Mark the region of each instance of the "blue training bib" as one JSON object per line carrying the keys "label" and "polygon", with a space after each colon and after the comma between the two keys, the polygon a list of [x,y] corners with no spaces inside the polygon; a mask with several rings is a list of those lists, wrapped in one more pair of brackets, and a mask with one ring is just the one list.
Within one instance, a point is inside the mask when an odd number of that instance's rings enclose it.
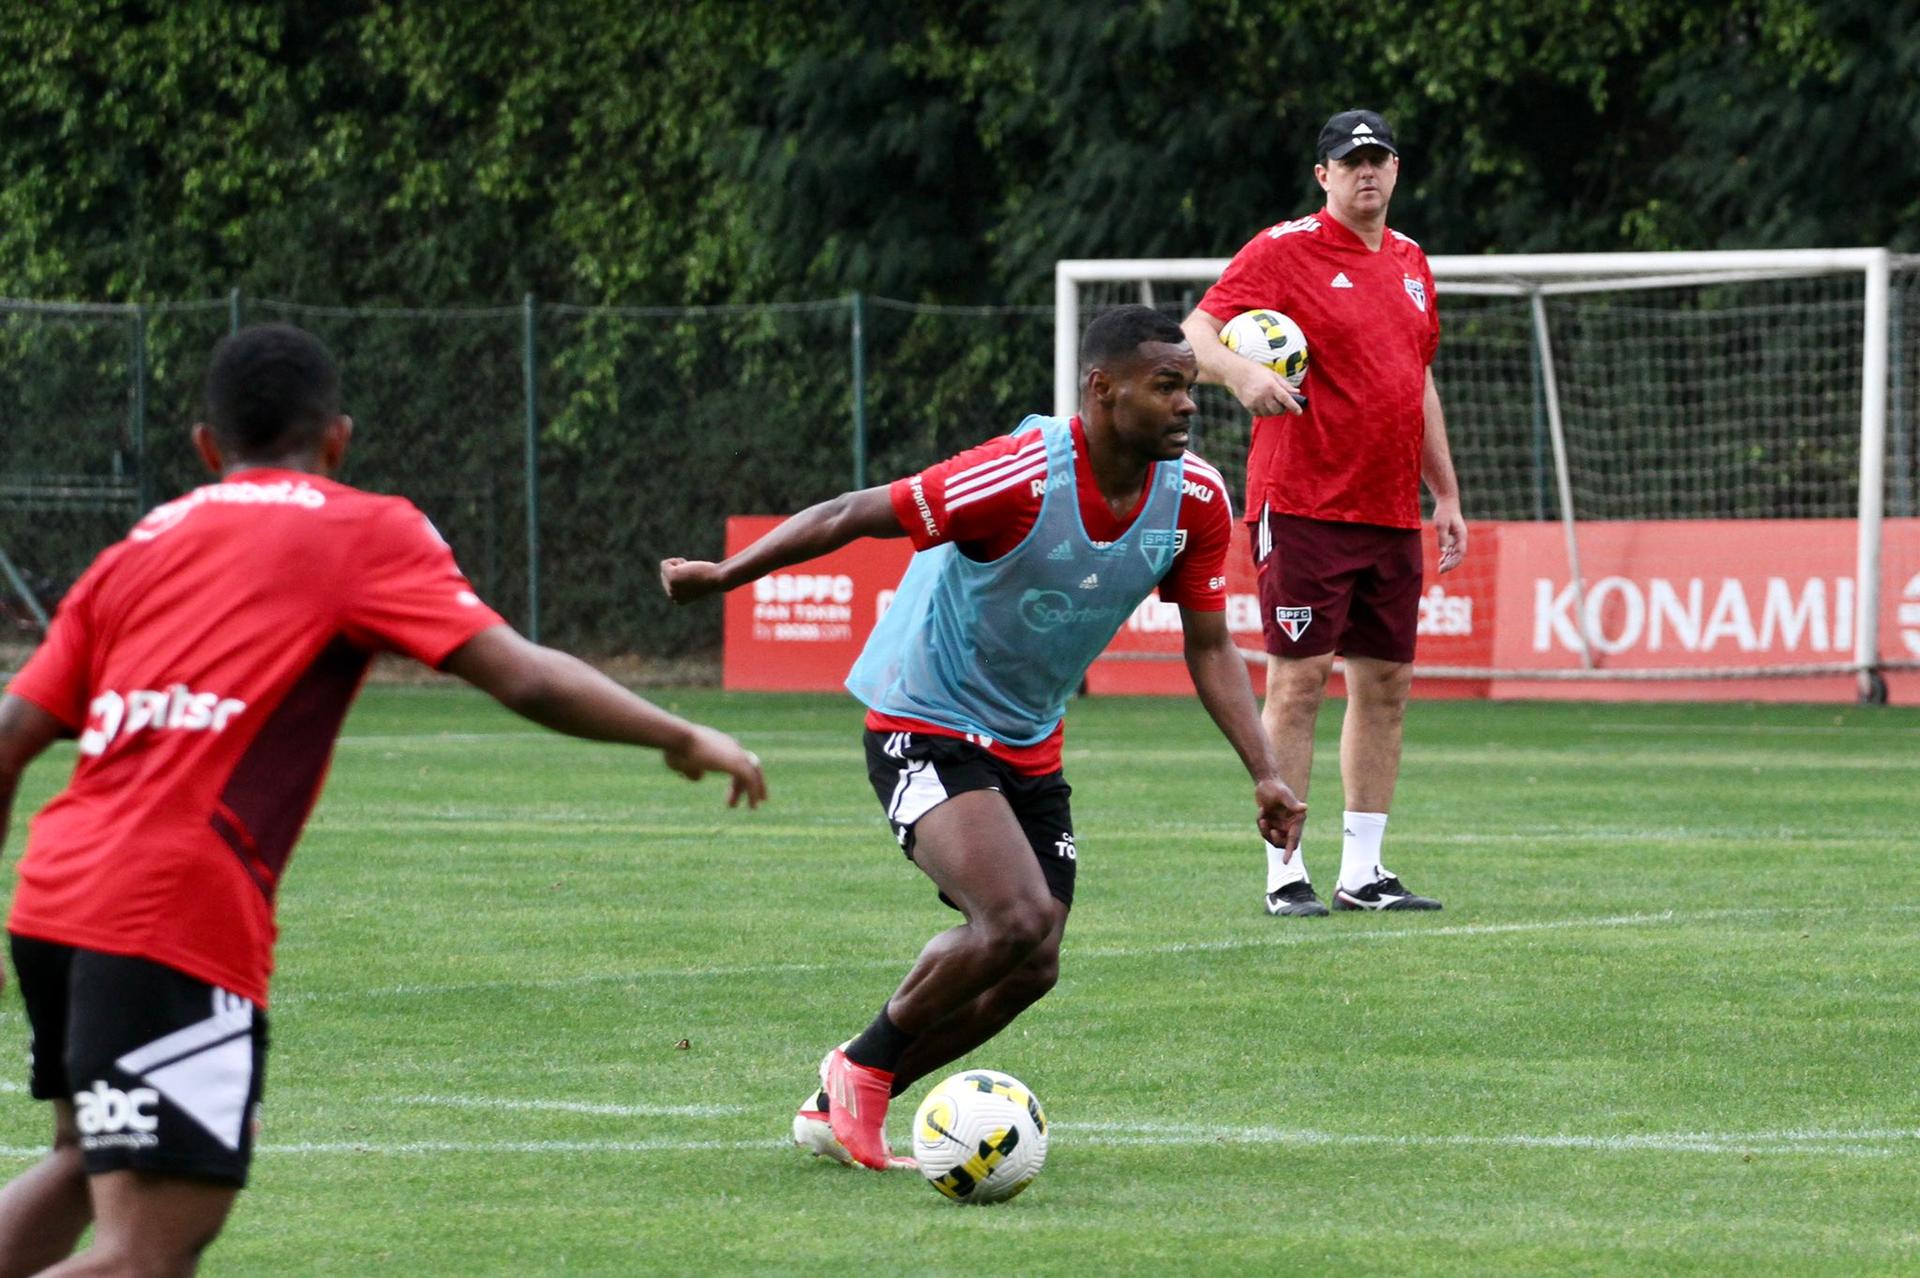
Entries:
{"label": "blue training bib", "polygon": [[1037,744],[1054,730],[1087,669],[1170,568],[1177,553],[1184,458],[1153,465],[1144,506],[1122,537],[1110,543],[1093,543],[1081,523],[1070,420],[1036,415],[1027,417],[1013,434],[1039,429],[1045,440],[1047,467],[1041,509],[1033,527],[1019,545],[993,562],[975,562],[949,542],[915,554],[887,612],[872,631],[845,684],[858,699],[880,713],[917,719],[1014,745]]}

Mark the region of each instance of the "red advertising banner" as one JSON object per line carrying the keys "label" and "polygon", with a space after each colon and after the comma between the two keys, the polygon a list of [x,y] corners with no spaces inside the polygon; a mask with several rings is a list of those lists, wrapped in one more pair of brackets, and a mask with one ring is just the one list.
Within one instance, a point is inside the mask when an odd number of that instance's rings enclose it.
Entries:
{"label": "red advertising banner", "polygon": [[[1584,590],[1576,600],[1562,529],[1552,524],[1513,523],[1501,525],[1497,591],[1506,621],[1496,632],[1494,664],[1508,670],[1581,670],[1581,621],[1591,639],[1594,666],[1614,670],[1776,667],[1851,661],[1855,645],[1857,523],[1847,520],[1601,522],[1579,526],[1578,541]],[[1534,680],[1498,680],[1490,691],[1494,697],[1615,700],[1684,700],[1853,701],[1857,692],[1852,674],[1805,677],[1571,683]],[[1920,658],[1920,596],[1920,520],[1898,519],[1883,524],[1880,652],[1890,660]],[[1888,675],[1893,700],[1911,702],[1920,692],[1920,678],[1907,671]]]}
{"label": "red advertising banner", "polygon": [[[1472,523],[1468,560],[1454,573],[1438,576],[1430,531],[1426,532],[1427,586],[1421,604],[1415,694],[1424,697],[1852,701],[1856,694],[1852,675],[1618,682],[1435,678],[1448,669],[1579,671],[1581,619],[1594,637],[1594,664],[1603,669],[1675,670],[1846,662],[1853,654],[1856,525],[1846,520],[1594,522],[1578,530],[1585,595],[1576,603],[1561,526],[1536,523]],[[838,690],[911,557],[909,542],[864,540],[736,591],[725,599],[724,687],[745,690]],[[1149,597],[1087,674],[1089,691],[1101,694],[1189,694],[1177,609]],[[1881,652],[1890,659],[1920,660],[1920,519],[1887,520],[1883,555]],[[1244,525],[1237,525],[1229,558],[1227,622],[1240,648],[1262,650],[1259,606]],[[779,517],[735,516],[727,522],[727,553],[741,550],[780,522]],[[1895,702],[1920,702],[1920,673],[1896,671],[1887,678]],[[1264,670],[1251,665],[1257,691],[1264,688]]]}
{"label": "red advertising banner", "polygon": [[[910,560],[913,547],[904,537],[893,540],[861,540],[828,555],[767,576],[724,597],[723,687],[731,690],[838,691]],[[736,554],[783,521],[776,516],[733,516],[727,521],[726,554]]]}

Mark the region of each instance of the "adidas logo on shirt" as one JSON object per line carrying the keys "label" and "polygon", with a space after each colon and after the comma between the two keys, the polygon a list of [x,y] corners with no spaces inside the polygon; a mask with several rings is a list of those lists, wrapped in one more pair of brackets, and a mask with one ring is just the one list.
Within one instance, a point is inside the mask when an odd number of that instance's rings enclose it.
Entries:
{"label": "adidas logo on shirt", "polygon": [[1085,590],[1094,589],[1099,585],[1099,581],[1097,573],[1089,573],[1079,584],[1079,588]]}
{"label": "adidas logo on shirt", "polygon": [[1073,552],[1069,541],[1063,539],[1049,551],[1047,558],[1052,561],[1064,561],[1072,558]]}
{"label": "adidas logo on shirt", "polygon": [[1354,287],[1352,283],[1344,272],[1338,272],[1330,283],[1330,287],[1341,289],[1349,289]]}

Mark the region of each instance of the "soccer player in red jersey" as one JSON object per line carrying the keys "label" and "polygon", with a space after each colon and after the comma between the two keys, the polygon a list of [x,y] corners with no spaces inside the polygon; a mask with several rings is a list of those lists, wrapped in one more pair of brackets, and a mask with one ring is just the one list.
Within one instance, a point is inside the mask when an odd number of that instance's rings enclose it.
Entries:
{"label": "soccer player in red jersey", "polygon": [[[193,428],[194,445],[219,480],[153,510],[74,583],[42,644],[0,699],[0,837],[22,769],[58,736],[78,736],[79,757],[70,784],[34,818],[8,923],[13,962],[32,1032],[31,1094],[54,1104],[53,1151],[0,1191],[0,1274],[189,1274],[224,1223],[250,1164],[265,1053],[276,892],[301,828],[318,795],[339,727],[375,652],[396,651],[466,679],[526,718],[569,735],[657,748],[682,776],[730,775],[729,805],[766,796],[758,760],[725,734],[663,712],[566,654],[525,641],[475,595],[442,539],[412,504],[334,483],[353,425],[340,411],[339,373],[319,340],[288,325],[242,329],[216,348],[207,380],[208,422]],[[89,1222],[95,1231],[89,1250],[69,1256]]]}
{"label": "soccer player in red jersey", "polygon": [[902,850],[966,920],[932,938],[869,1027],[822,1062],[821,1084],[794,1118],[795,1142],[815,1153],[881,1170],[896,1165],[883,1135],[888,1102],[918,1079],[987,1041],[1054,986],[1079,861],[1060,753],[1066,704],[1088,666],[1150,592],[1180,607],[1187,665],[1200,699],[1253,778],[1258,830],[1283,847],[1295,841],[1304,809],[1278,777],[1242,660],[1225,625],[1225,558],[1233,516],[1220,473],[1186,449],[1196,363],[1177,323],[1145,306],[1110,310],[1089,326],[1083,342],[1082,417],[1028,419],[1014,432],[887,485],[841,495],[801,512],[725,562],[663,560],[662,585],[677,603],[724,591],[863,537],[909,537],[917,551],[889,610],[870,637],[847,685],[865,704],[868,775]]}
{"label": "soccer player in red jersey", "polygon": [[[1414,894],[1381,861],[1381,846],[1398,773],[1422,582],[1419,487],[1423,479],[1432,495],[1441,573],[1457,567],[1466,552],[1467,531],[1431,365],[1440,331],[1432,274],[1420,246],[1385,223],[1400,166],[1390,126],[1374,111],[1350,110],[1332,116],[1319,135],[1315,175],[1327,197],[1320,212],[1264,230],[1243,247],[1184,323],[1205,381],[1226,385],[1255,416],[1247,473],[1247,499],[1269,662],[1264,720],[1285,776],[1301,796],[1307,795],[1317,717],[1335,654],[1343,657],[1349,700],[1340,738],[1345,811],[1336,909],[1439,910],[1440,902]],[[1311,360],[1302,398],[1273,370],[1233,354],[1217,338],[1226,320],[1251,309],[1274,309],[1293,317],[1306,335]],[[1271,915],[1326,915],[1301,857],[1269,843],[1266,906]]]}

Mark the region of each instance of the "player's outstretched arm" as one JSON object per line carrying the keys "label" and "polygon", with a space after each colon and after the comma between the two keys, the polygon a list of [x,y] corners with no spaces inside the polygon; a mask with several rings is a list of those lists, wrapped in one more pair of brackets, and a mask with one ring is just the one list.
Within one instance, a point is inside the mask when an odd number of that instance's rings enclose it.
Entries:
{"label": "player's outstretched arm", "polygon": [[522,717],[568,735],[660,749],[668,766],[695,781],[709,771],[723,772],[732,778],[727,804],[734,807],[743,796],[753,808],[766,798],[766,786],[759,759],[723,732],[681,718],[641,698],[573,656],[533,643],[502,624],[485,630],[455,651],[441,668],[473,684]]}
{"label": "player's outstretched arm", "polygon": [[795,514],[740,553],[718,563],[671,557],[660,562],[662,588],[673,602],[683,604],[744,585],[778,569],[817,557],[863,537],[887,538],[906,535],[891,505],[888,485],[845,493]]}
{"label": "player's outstretched arm", "polygon": [[1297,849],[1307,809],[1281,778],[1259,715],[1245,661],[1235,646],[1222,611],[1199,611],[1182,607],[1183,657],[1203,705],[1241,759],[1255,783],[1255,797],[1259,812],[1257,823],[1263,838],[1291,854]]}
{"label": "player's outstretched arm", "polygon": [[12,803],[19,779],[29,763],[62,733],[64,725],[42,707],[24,697],[8,694],[0,698],[0,847],[4,846]]}
{"label": "player's outstretched arm", "polygon": [[1204,310],[1197,308],[1182,322],[1182,328],[1193,351],[1199,368],[1199,382],[1226,386],[1254,415],[1267,416],[1304,411],[1295,391],[1279,374],[1259,363],[1236,354],[1219,341],[1223,322]]}

